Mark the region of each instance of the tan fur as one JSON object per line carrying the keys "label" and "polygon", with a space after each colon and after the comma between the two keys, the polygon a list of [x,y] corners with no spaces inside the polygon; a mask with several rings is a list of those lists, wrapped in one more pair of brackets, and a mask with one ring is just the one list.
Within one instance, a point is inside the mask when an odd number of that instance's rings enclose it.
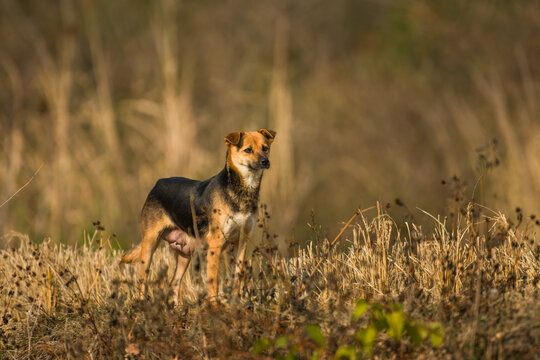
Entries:
{"label": "tan fur", "polygon": [[[219,283],[218,278],[220,258],[226,245],[230,243],[238,244],[237,262],[235,268],[235,293],[240,293],[246,248],[249,237],[256,221],[256,213],[259,189],[263,168],[253,169],[252,165],[258,159],[269,155],[269,147],[273,140],[276,133],[270,130],[262,129],[256,132],[235,132],[228,135],[225,139],[225,143],[228,147],[226,166],[227,170],[236,172],[243,183],[245,190],[236,193],[227,188],[227,197],[235,199],[242,199],[240,209],[235,212],[225,198],[222,192],[212,193],[211,200],[213,212],[209,218],[208,230],[201,240],[190,238],[190,241],[202,240],[208,244],[207,255],[208,295],[213,302],[217,300],[219,292]],[[142,242],[122,257],[121,263],[129,263],[140,262],[140,276],[141,296],[145,294],[149,267],[154,253],[163,238],[163,232],[177,227],[165,210],[156,202],[147,201],[142,211],[141,220],[143,236]],[[185,257],[178,251],[173,249],[176,259],[176,266],[171,284],[178,300],[181,281],[190,262],[189,257]],[[250,154],[244,150],[248,147],[253,150]],[[252,192],[255,197],[250,199]]]}
{"label": "tan fur", "polygon": [[[159,217],[153,222],[142,221],[143,238],[142,242],[123,256],[120,263],[131,263],[140,262],[140,278],[141,296],[144,296],[146,291],[146,287],[150,264],[154,253],[160,243],[162,231],[167,228],[174,227],[174,224],[170,218],[164,212],[160,212]],[[179,260],[177,257],[176,262],[175,278],[173,276],[173,281],[178,276],[182,276],[185,270],[179,267]],[[187,263],[185,267],[187,268]]]}
{"label": "tan fur", "polygon": [[120,264],[139,262],[140,261],[141,253],[141,243],[134,248],[132,249],[122,257]]}

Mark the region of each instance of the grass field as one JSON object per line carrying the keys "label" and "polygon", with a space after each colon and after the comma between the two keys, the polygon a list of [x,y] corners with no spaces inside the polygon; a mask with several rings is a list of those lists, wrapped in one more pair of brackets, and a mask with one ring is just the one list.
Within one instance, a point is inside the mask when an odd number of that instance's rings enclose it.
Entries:
{"label": "grass field", "polygon": [[[450,0],[223,1],[43,0],[3,0],[0,9],[0,359],[200,359],[303,359],[360,358],[399,359],[538,359],[540,351],[539,239],[540,209],[540,1]],[[224,138],[229,132],[262,128],[278,131],[271,155],[272,168],[265,174],[261,188],[261,217],[250,247],[245,286],[240,297],[232,296],[229,259],[223,263],[222,305],[211,309],[206,299],[205,253],[197,251],[184,285],[181,303],[174,304],[168,286],[173,261],[163,245],[151,270],[152,283],[149,297],[141,301],[137,290],[138,266],[119,266],[121,253],[140,241],[137,218],[146,195],[158,178],[177,176],[206,180],[224,167]]]}
{"label": "grass field", "polygon": [[[272,170],[265,175],[261,197],[274,215],[273,228],[282,238],[289,235],[293,226],[301,240],[309,234],[304,229],[312,208],[330,233],[340,230],[338,224],[360,200],[367,205],[400,197],[408,203],[441,214],[447,198],[438,195],[441,179],[457,175],[468,182],[471,192],[478,178],[487,178],[477,160],[481,155],[499,163],[475,198],[478,202],[510,213],[517,205],[531,213],[540,213],[540,121],[540,56],[540,8],[537,2],[476,0],[336,1],[314,0],[310,5],[289,0],[247,4],[237,0],[227,0],[216,3],[163,0],[149,2],[65,0],[51,4],[38,0],[8,0],[0,2],[0,117],[0,203],[12,195],[40,169],[28,187],[0,209],[0,234],[15,230],[39,239],[49,236],[56,242],[78,244],[81,238],[80,230],[97,218],[118,234],[118,241],[124,248],[130,246],[144,198],[158,178],[180,176],[205,180],[223,168],[224,138],[231,131],[267,128],[278,132],[272,151]],[[401,212],[389,212],[399,222]]]}
{"label": "grass field", "polygon": [[[265,225],[268,215],[261,213],[259,239],[251,239],[256,247],[248,261],[245,286],[239,298],[232,296],[229,262],[222,266],[222,302],[218,308],[210,307],[205,298],[204,251],[197,252],[184,283],[181,303],[174,305],[167,280],[172,260],[164,246],[157,251],[151,274],[151,291],[146,299],[139,300],[136,283],[138,267],[118,265],[121,252],[114,249],[115,238],[98,223],[94,232],[85,234],[83,247],[62,246],[50,241],[35,244],[26,235],[11,233],[7,240],[9,248],[0,252],[0,308],[2,312],[0,359],[124,358],[139,359],[204,358],[257,359],[280,358],[285,359],[334,358],[339,349],[354,349],[342,358],[409,359],[534,359],[540,346],[539,269],[540,246],[536,237],[540,224],[534,215],[523,214],[520,209],[510,217],[473,203],[464,203],[455,217],[433,216],[430,229],[419,228],[412,217],[405,223],[396,223],[379,204],[357,213],[340,237],[327,239],[321,226],[311,222],[312,242],[302,249],[289,238],[289,256],[283,256],[276,249],[277,241]],[[380,319],[390,320],[392,313],[399,313],[402,325],[398,335],[391,326],[374,337],[372,354],[358,334]],[[407,328],[412,323],[428,332],[435,327],[439,336],[443,336],[442,344],[436,347],[426,339],[413,346],[413,333]],[[359,298],[373,306],[367,313],[353,320],[351,315]]]}

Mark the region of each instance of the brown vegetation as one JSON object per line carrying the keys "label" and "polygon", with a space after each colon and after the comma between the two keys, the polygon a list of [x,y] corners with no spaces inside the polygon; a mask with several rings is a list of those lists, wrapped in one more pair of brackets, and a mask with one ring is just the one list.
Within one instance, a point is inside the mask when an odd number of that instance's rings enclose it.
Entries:
{"label": "brown vegetation", "polygon": [[[270,348],[262,355],[251,354],[257,339],[287,336],[297,344],[297,358],[308,358],[315,346],[303,335],[307,325],[320,324],[328,344],[321,358],[331,358],[339,346],[352,344],[361,322],[349,320],[355,300],[359,298],[378,303],[401,302],[407,315],[419,323],[442,322],[446,333],[442,347],[433,348],[426,344],[414,348],[406,337],[397,343],[385,335],[378,336],[373,352],[374,358],[419,358],[508,358],[533,359],[540,344],[539,307],[540,247],[535,237],[538,226],[533,216],[518,216],[518,223],[514,223],[503,214],[469,203],[454,221],[441,217],[433,218],[432,230],[426,232],[413,223],[398,224],[379,206],[362,214],[348,229],[344,251],[328,250],[329,240],[319,238],[320,226],[311,223],[316,239],[305,248],[290,244],[295,256],[285,259],[275,251],[276,240],[264,227],[264,214],[260,223],[263,235],[247,264],[246,281],[240,298],[233,296],[230,265],[222,268],[226,279],[222,287],[222,304],[217,310],[210,307],[205,299],[204,251],[198,252],[184,284],[182,302],[175,307],[167,278],[173,267],[167,251],[158,250],[151,274],[151,292],[146,300],[139,300],[136,283],[136,268],[118,266],[121,253],[111,248],[114,237],[107,236],[100,224],[96,224],[96,232],[86,235],[84,245],[78,248],[61,246],[50,242],[34,245],[27,236],[12,233],[9,240],[11,249],[1,251],[0,286],[2,316],[0,352],[7,358],[143,358],[264,358],[287,354],[284,349]],[[322,257],[322,262],[312,277],[308,276]]]}
{"label": "brown vegetation", "polygon": [[[355,333],[367,320],[350,321],[355,300],[364,299],[387,308],[402,302],[406,316],[419,323],[442,322],[446,333],[442,347],[412,346],[410,337],[399,341],[379,333],[373,358],[535,358],[540,346],[538,217],[540,193],[540,72],[540,7],[537,2],[475,0],[331,1],[213,2],[66,0],[56,2],[5,0],[0,3],[0,247],[0,358],[269,358],[287,354],[275,344],[259,354],[251,353],[258,340],[288,336],[298,348],[298,358],[308,358],[316,348],[305,332],[308,325],[319,324],[327,342],[322,357],[331,359],[338,347],[355,343]],[[158,178],[173,176],[208,178],[224,166],[224,134],[265,127],[279,133],[272,155],[272,167],[262,184],[261,228],[253,241],[242,297],[231,296],[230,268],[224,266],[223,305],[218,311],[209,308],[205,298],[204,256],[198,253],[184,284],[183,302],[175,307],[166,280],[172,260],[159,250],[152,271],[152,291],[148,300],[137,300],[136,267],[118,267],[120,250],[138,242],[137,217],[147,192]],[[328,234],[338,234],[349,211],[359,205],[379,204],[358,216],[331,248]]]}
{"label": "brown vegetation", "polygon": [[281,234],[289,234],[293,225],[302,238],[311,208],[331,230],[337,230],[336,221],[347,216],[347,211],[361,201],[366,204],[402,196],[410,203],[439,212],[446,206],[441,198],[430,195],[439,191],[439,180],[457,174],[468,181],[470,193],[483,172],[475,166],[479,148],[498,138],[494,156],[500,164],[491,178],[474,195],[494,208],[510,211],[516,206],[538,213],[540,165],[539,84],[539,14],[537,2],[473,1],[370,1],[260,2],[248,4],[233,0],[216,3],[198,2],[66,1],[54,2],[10,0],[0,4],[0,131],[2,135],[0,164],[1,202],[13,194],[39,167],[44,166],[30,185],[0,209],[0,233],[13,230],[75,243],[80,239],[80,229],[99,217],[118,232],[120,244],[127,247],[135,241],[138,215],[146,194],[157,178],[176,175],[205,179],[223,167],[223,136],[234,130],[268,127],[280,134],[274,150],[273,169],[265,179],[263,198],[278,217],[271,219]]}

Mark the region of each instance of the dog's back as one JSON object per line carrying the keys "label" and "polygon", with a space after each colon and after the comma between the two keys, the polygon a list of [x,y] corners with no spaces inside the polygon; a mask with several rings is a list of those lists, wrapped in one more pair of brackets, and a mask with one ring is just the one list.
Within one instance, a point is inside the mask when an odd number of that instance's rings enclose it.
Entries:
{"label": "dog's back", "polygon": [[[195,229],[200,234],[206,233],[208,226],[208,212],[211,206],[209,192],[212,187],[211,183],[216,181],[214,177],[205,181],[201,181],[180,177],[172,177],[158,180],[150,192],[147,198],[141,214],[141,219],[144,225],[144,221],[152,221],[154,217],[153,214],[157,208],[162,209],[171,217],[176,226],[191,236],[195,236]],[[196,221],[197,228],[193,227]],[[195,209],[195,215],[191,212]]]}

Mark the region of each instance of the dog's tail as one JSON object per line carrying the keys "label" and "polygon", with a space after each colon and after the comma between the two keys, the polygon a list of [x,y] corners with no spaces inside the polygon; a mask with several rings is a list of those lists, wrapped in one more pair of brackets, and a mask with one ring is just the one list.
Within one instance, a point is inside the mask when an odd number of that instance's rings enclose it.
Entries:
{"label": "dog's tail", "polygon": [[135,247],[127,252],[122,258],[120,262],[120,264],[130,263],[139,262],[141,259],[141,248],[142,248],[141,244],[140,244]]}

